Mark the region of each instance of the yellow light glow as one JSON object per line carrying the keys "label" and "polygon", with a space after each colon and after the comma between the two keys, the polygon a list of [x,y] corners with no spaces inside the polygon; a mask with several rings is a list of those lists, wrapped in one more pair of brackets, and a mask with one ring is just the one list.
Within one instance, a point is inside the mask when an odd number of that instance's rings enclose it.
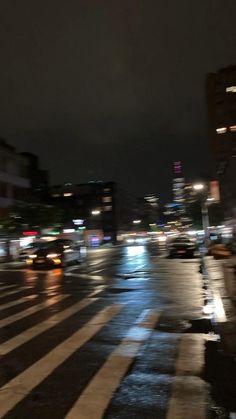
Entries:
{"label": "yellow light glow", "polygon": [[227,132],[227,128],[225,127],[220,127],[222,128],[217,128],[216,130],[217,134],[223,134]]}
{"label": "yellow light glow", "polygon": [[61,259],[57,258],[54,258],[53,261],[53,263],[57,265],[61,264]]}
{"label": "yellow light glow", "polygon": [[48,258],[53,259],[58,257],[59,255],[56,253],[50,253],[52,254],[48,254],[47,257]]}
{"label": "yellow light glow", "polygon": [[27,265],[32,265],[33,264],[33,260],[31,259],[27,259],[26,262]]}
{"label": "yellow light glow", "polygon": [[227,87],[226,90],[227,93],[236,93],[236,85],[234,85]]}

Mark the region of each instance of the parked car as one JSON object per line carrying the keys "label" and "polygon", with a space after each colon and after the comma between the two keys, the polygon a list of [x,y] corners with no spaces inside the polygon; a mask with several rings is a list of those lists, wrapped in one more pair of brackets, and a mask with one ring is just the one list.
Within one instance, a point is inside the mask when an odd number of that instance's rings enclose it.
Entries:
{"label": "parked car", "polygon": [[28,256],[26,261],[28,265],[35,267],[54,266],[59,266],[64,267],[69,264],[75,263],[79,263],[81,260],[80,250],[80,246],[78,243],[71,240],[63,239],[58,239],[41,246]]}
{"label": "parked car", "polygon": [[182,258],[180,257],[189,258],[193,258],[196,248],[196,244],[192,240],[187,237],[183,236],[185,237],[178,237],[171,241],[169,245],[169,257],[175,257]]}

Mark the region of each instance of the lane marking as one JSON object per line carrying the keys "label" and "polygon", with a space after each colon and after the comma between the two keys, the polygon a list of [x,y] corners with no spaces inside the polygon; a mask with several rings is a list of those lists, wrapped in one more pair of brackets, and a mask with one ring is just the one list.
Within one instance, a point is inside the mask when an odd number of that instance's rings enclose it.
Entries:
{"label": "lane marking", "polygon": [[14,288],[15,287],[16,289],[17,285],[13,284],[12,285],[2,286],[0,289],[0,291],[11,288]]}
{"label": "lane marking", "polygon": [[7,317],[1,320],[0,321],[0,327],[4,327],[16,321],[20,320],[37,312],[53,305],[67,298],[70,295],[66,294],[68,295],[59,295],[51,297],[40,303],[26,309],[20,312],[13,315]]}
{"label": "lane marking", "polygon": [[167,415],[167,419],[180,419],[184,418],[199,419],[207,419],[208,389],[207,384],[201,378],[192,376],[193,377],[185,376],[176,376],[172,384],[172,392]]}
{"label": "lane marking", "polygon": [[223,304],[222,299],[219,292],[216,290],[213,291],[213,296],[214,312],[217,322],[220,323],[227,322],[227,319]]}
{"label": "lane marking", "polygon": [[178,419],[182,418],[201,419],[206,419],[207,413],[207,383],[200,378],[204,367],[204,356],[206,335],[202,334],[190,334],[182,335],[179,345],[179,352],[177,358],[175,376],[173,380],[167,415],[167,419]]}
{"label": "lane marking", "polygon": [[187,333],[181,337],[179,345],[179,351],[176,363],[176,369],[175,374],[181,376],[187,375],[196,376],[201,376],[204,368],[205,358],[204,351],[205,353],[205,347],[206,335],[202,334],[195,334]]}
{"label": "lane marking", "polygon": [[0,417],[2,417],[13,408],[18,403],[22,400],[38,385],[45,379],[58,367],[76,351],[93,337],[98,331],[121,311],[123,305],[119,304],[106,307],[102,310],[73,334],[37,362],[9,382],[0,389]]}
{"label": "lane marking", "polygon": [[0,311],[4,310],[5,309],[10,308],[14,306],[19,305],[32,300],[38,297],[38,295],[36,294],[32,294],[32,295],[20,298],[20,299],[7,303],[3,304],[0,305]]}
{"label": "lane marking", "polygon": [[65,273],[65,276],[70,276],[79,278],[83,279],[94,280],[103,280],[105,279],[101,276],[90,274],[78,273],[78,274],[67,272],[69,273]]}
{"label": "lane marking", "polygon": [[82,419],[99,419],[103,417],[104,412],[108,405],[114,393],[128,369],[134,360],[137,354],[139,349],[150,336],[160,316],[160,312],[156,310],[144,310],[136,322],[135,326],[130,328],[126,336],[121,343],[112,353],[90,382],[86,388],[82,393],[66,416],[66,419],[73,419],[77,418]]}
{"label": "lane marking", "polygon": [[33,288],[32,286],[24,286],[26,287],[21,287],[19,290],[19,288],[16,290],[8,291],[1,294],[0,299],[4,298],[4,297],[20,293],[23,291],[25,291],[25,290]]}
{"label": "lane marking", "polygon": [[91,293],[85,298],[81,300],[75,304],[64,310],[49,317],[44,321],[35,325],[1,344],[1,349],[0,351],[1,355],[5,355],[13,350],[29,341],[33,338],[46,331],[52,328],[56,325],[82,310],[94,302],[98,300],[98,298],[92,298],[97,294],[101,292],[101,290],[98,290]]}

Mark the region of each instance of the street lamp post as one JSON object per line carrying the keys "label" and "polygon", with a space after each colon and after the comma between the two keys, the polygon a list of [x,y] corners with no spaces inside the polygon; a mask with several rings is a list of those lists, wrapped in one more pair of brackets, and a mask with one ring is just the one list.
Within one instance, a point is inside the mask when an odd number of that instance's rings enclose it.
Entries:
{"label": "street lamp post", "polygon": [[206,245],[209,237],[209,226],[210,226],[209,222],[208,203],[207,195],[208,195],[206,187],[206,185],[201,183],[198,183],[193,185],[193,189],[197,192],[201,194],[201,201],[200,199],[201,205],[202,225],[203,226],[204,234],[204,239]]}

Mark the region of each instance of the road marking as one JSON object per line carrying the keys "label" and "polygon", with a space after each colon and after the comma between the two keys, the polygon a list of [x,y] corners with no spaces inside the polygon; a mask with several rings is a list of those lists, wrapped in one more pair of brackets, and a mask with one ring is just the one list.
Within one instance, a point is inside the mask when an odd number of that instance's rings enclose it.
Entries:
{"label": "road marking", "polygon": [[189,333],[181,336],[179,347],[179,351],[176,363],[176,375],[182,376],[186,375],[197,376],[201,376],[204,366],[205,361],[204,357],[206,336],[203,334],[193,334]]}
{"label": "road marking", "polygon": [[205,334],[186,334],[181,337],[179,347],[179,351],[176,363],[176,375],[173,380],[171,394],[167,416],[167,419],[178,419],[182,418],[201,419],[206,419],[207,405],[207,383],[200,378],[204,366]]}
{"label": "road marking", "polygon": [[13,315],[7,317],[1,320],[0,321],[0,327],[4,327],[14,322],[22,319],[48,307],[61,301],[62,301],[70,295],[58,295],[47,299],[44,301],[40,303],[26,309],[20,312]]}
{"label": "road marking", "polygon": [[0,287],[0,291],[7,289],[16,287],[16,285],[14,284],[10,285],[8,285],[6,286]]}
{"label": "road marking", "polygon": [[172,392],[167,415],[167,419],[180,419],[184,418],[199,419],[206,419],[207,415],[207,407],[208,399],[207,401],[208,389],[207,384],[201,378],[192,376],[193,377],[185,376],[175,376],[172,386]]}
{"label": "road marking", "polygon": [[24,371],[1,388],[0,393],[0,417],[2,417],[13,408],[18,403],[22,400],[38,385],[77,350],[93,337],[100,329],[119,313],[123,306],[121,303],[106,307],[102,310],[73,334],[42,358]]}
{"label": "road marking", "polygon": [[65,273],[65,276],[70,276],[79,278],[83,279],[94,280],[103,280],[105,279],[101,276],[90,274],[78,273],[78,274],[67,272],[69,273]]}
{"label": "road marking", "polygon": [[37,298],[39,296],[36,294],[31,295],[26,297],[23,297],[19,299],[8,303],[2,304],[0,306],[0,311],[14,306],[19,305],[32,300],[33,299]]}
{"label": "road marking", "polygon": [[218,323],[222,323],[227,321],[227,319],[224,308],[223,304],[222,299],[219,292],[215,290],[213,292],[213,296],[214,312],[217,322]]}
{"label": "road marking", "polygon": [[104,412],[108,405],[114,393],[128,369],[134,360],[141,345],[148,339],[160,316],[160,312],[153,310],[145,310],[138,319],[134,327],[129,330],[126,336],[121,343],[112,353],[91,381],[68,413],[65,419],[73,419],[77,418],[82,419],[99,419],[103,417]]}
{"label": "road marking", "polygon": [[31,288],[32,288],[34,287],[26,286],[25,287],[21,287],[19,290],[19,288],[16,290],[8,291],[1,294],[0,299],[5,297],[8,296],[16,294]]}
{"label": "road marking", "polygon": [[101,292],[101,289],[93,292],[86,297],[70,307],[62,311],[47,318],[47,320],[35,325],[1,344],[1,349],[0,351],[1,355],[5,355],[13,350],[29,341],[33,338],[55,326],[57,324],[65,320],[80,311],[84,308],[91,304],[99,298],[93,298],[95,295]]}

